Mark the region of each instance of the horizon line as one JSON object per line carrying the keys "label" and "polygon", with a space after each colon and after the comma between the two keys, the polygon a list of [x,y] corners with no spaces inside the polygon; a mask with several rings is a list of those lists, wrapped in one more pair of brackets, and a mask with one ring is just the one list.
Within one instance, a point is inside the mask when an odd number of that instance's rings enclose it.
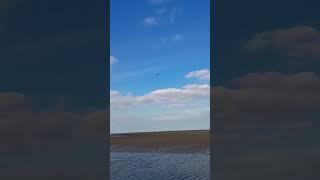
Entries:
{"label": "horizon line", "polygon": [[155,131],[145,131],[129,132],[113,133],[108,134],[111,135],[115,135],[126,134],[130,134],[145,133],[157,133],[172,132],[176,132],[191,131],[210,131],[210,129],[191,129],[187,130],[171,130]]}

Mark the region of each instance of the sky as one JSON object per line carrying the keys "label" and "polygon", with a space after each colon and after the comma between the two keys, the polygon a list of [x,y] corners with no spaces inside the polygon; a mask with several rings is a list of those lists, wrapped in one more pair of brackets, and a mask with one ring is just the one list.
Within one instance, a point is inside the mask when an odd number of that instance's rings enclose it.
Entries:
{"label": "sky", "polygon": [[110,33],[110,87],[111,117],[110,124],[111,133],[156,131],[175,130],[204,129],[209,129],[210,125],[209,115],[210,107],[209,102],[210,82],[210,7],[209,0],[200,1],[196,4],[191,0],[141,0],[137,1],[121,0],[111,0]]}

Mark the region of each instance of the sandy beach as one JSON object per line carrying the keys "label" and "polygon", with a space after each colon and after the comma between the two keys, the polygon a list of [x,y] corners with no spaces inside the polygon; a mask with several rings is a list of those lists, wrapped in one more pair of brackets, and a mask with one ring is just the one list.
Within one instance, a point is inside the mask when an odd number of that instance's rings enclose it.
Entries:
{"label": "sandy beach", "polygon": [[173,131],[153,132],[131,133],[111,134],[110,139],[111,151],[116,152],[153,152],[176,153],[187,153],[208,152],[210,147],[210,130],[188,130],[186,131]]}

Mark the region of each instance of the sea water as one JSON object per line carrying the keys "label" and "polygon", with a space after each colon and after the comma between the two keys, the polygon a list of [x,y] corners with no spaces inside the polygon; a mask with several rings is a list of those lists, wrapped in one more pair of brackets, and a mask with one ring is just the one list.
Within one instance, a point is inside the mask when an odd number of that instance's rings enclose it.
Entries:
{"label": "sea water", "polygon": [[110,176],[111,180],[210,180],[210,156],[207,154],[186,154],[164,153],[127,153],[111,152],[110,171]]}

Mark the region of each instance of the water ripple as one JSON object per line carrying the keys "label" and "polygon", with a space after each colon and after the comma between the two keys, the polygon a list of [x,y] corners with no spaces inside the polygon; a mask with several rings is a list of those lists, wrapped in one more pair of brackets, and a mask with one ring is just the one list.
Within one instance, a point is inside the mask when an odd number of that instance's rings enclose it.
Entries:
{"label": "water ripple", "polygon": [[210,156],[207,154],[182,154],[160,153],[124,153],[112,152],[111,155],[111,167],[110,174],[111,180],[209,180],[210,172]]}

